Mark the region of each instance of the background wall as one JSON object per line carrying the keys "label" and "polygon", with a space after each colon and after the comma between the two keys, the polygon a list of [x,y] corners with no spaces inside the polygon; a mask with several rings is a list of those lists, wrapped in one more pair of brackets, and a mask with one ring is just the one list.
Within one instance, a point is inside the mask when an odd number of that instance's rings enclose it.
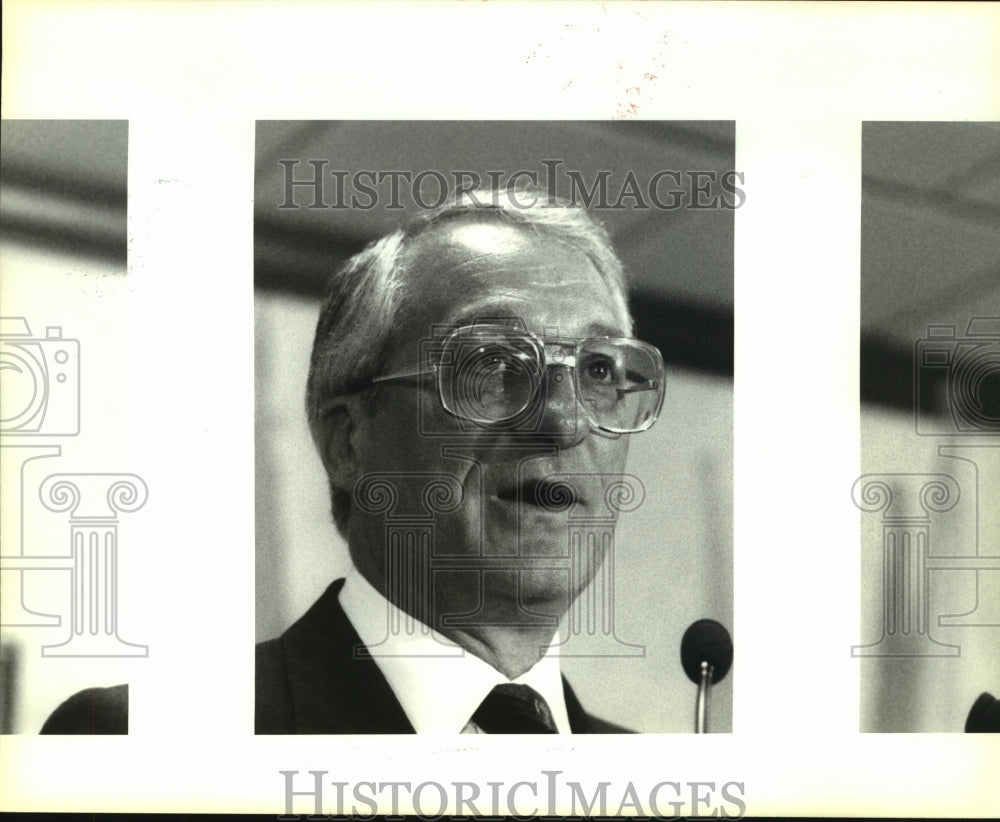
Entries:
{"label": "background wall", "polygon": [[[944,475],[953,478],[959,491],[949,512],[929,515],[929,556],[963,558],[994,556],[990,571],[962,570],[956,560],[940,560],[954,569],[930,571],[926,581],[929,643],[923,643],[918,654],[903,656],[892,636],[886,636],[884,617],[887,604],[881,511],[861,514],[862,595],[862,620],[859,644],[877,643],[884,636],[889,642],[865,652],[879,655],[860,658],[861,690],[860,723],[861,731],[946,733],[962,731],[971,706],[982,691],[1000,694],[1000,556],[1000,518],[996,501],[1000,498],[1000,441],[954,452],[958,458],[937,453],[942,442],[915,436],[913,415],[870,406],[862,414],[862,474]],[[909,507],[910,512],[923,513],[913,496],[913,477],[886,478],[896,497],[895,504]],[[903,632],[897,623],[897,637]]]}

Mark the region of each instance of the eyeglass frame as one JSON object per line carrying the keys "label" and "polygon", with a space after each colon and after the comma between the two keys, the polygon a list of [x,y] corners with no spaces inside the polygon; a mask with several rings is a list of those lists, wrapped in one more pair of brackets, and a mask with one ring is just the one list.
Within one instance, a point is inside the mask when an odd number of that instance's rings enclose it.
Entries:
{"label": "eyeglass frame", "polygon": [[[634,338],[603,336],[580,338],[557,338],[546,341],[527,329],[491,322],[466,325],[455,328],[446,336],[434,342],[443,347],[463,333],[480,329],[528,340],[535,355],[535,364],[540,366],[539,374],[547,374],[549,368],[562,367],[572,370],[574,395],[577,404],[583,407],[592,429],[618,436],[646,431],[654,425],[660,415],[665,397],[665,366],[661,351],[651,344]],[[659,393],[654,409],[640,427],[623,430],[616,430],[601,424],[581,397],[577,364],[581,348],[585,345],[593,342],[624,342],[649,354],[657,372],[644,388],[617,389],[620,400],[623,394],[653,389]],[[518,416],[531,406],[531,401],[516,413],[494,423],[482,422],[468,417],[448,407],[444,394],[443,381],[443,363],[430,362],[424,366],[377,376],[367,381],[370,385],[396,380],[435,374],[438,399],[444,411],[459,419],[472,423],[488,431]],[[547,350],[554,346],[562,350],[572,347],[572,356],[562,355],[550,361]]]}

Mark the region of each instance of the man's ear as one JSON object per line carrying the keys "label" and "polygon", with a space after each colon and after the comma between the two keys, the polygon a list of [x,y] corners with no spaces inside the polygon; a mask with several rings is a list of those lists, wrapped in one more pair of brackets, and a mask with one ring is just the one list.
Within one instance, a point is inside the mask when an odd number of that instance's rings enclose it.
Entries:
{"label": "man's ear", "polygon": [[367,416],[361,406],[358,394],[333,399],[322,411],[322,431],[321,448],[324,465],[333,486],[350,492],[360,474],[361,456],[359,449],[361,436],[366,427]]}

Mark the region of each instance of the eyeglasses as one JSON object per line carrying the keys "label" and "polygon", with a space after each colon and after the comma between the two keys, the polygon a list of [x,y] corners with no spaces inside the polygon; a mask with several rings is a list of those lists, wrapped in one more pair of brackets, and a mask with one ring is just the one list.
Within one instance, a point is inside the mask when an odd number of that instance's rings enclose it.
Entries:
{"label": "eyeglasses", "polygon": [[495,324],[477,324],[458,328],[444,338],[422,342],[420,368],[375,377],[372,384],[435,373],[440,402],[445,411],[476,426],[491,430],[531,431],[537,425],[548,390],[546,376],[548,368],[560,367],[572,370],[575,392],[592,428],[615,434],[642,432],[654,424],[664,400],[664,365],[660,352],[652,345],[629,338],[596,337],[577,340],[545,340],[521,328]]}

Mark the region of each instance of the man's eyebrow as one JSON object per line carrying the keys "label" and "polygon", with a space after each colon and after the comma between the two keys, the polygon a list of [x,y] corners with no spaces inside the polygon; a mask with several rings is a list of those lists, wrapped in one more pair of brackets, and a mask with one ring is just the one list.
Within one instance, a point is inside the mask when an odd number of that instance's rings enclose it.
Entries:
{"label": "man's eyebrow", "polygon": [[467,310],[460,314],[449,318],[449,325],[469,325],[475,323],[483,323],[492,320],[519,321],[523,323],[523,318],[518,312],[506,307],[485,303],[480,306],[474,306],[471,310]]}
{"label": "man's eyebrow", "polygon": [[465,315],[464,320],[470,322],[487,322],[493,319],[507,321],[515,321],[525,325],[525,320],[522,314],[514,310],[500,308],[500,309],[485,308]]}
{"label": "man's eyebrow", "polygon": [[586,337],[611,337],[616,338],[628,337],[629,335],[619,327],[614,327],[601,323],[591,323],[586,327],[584,332]]}

